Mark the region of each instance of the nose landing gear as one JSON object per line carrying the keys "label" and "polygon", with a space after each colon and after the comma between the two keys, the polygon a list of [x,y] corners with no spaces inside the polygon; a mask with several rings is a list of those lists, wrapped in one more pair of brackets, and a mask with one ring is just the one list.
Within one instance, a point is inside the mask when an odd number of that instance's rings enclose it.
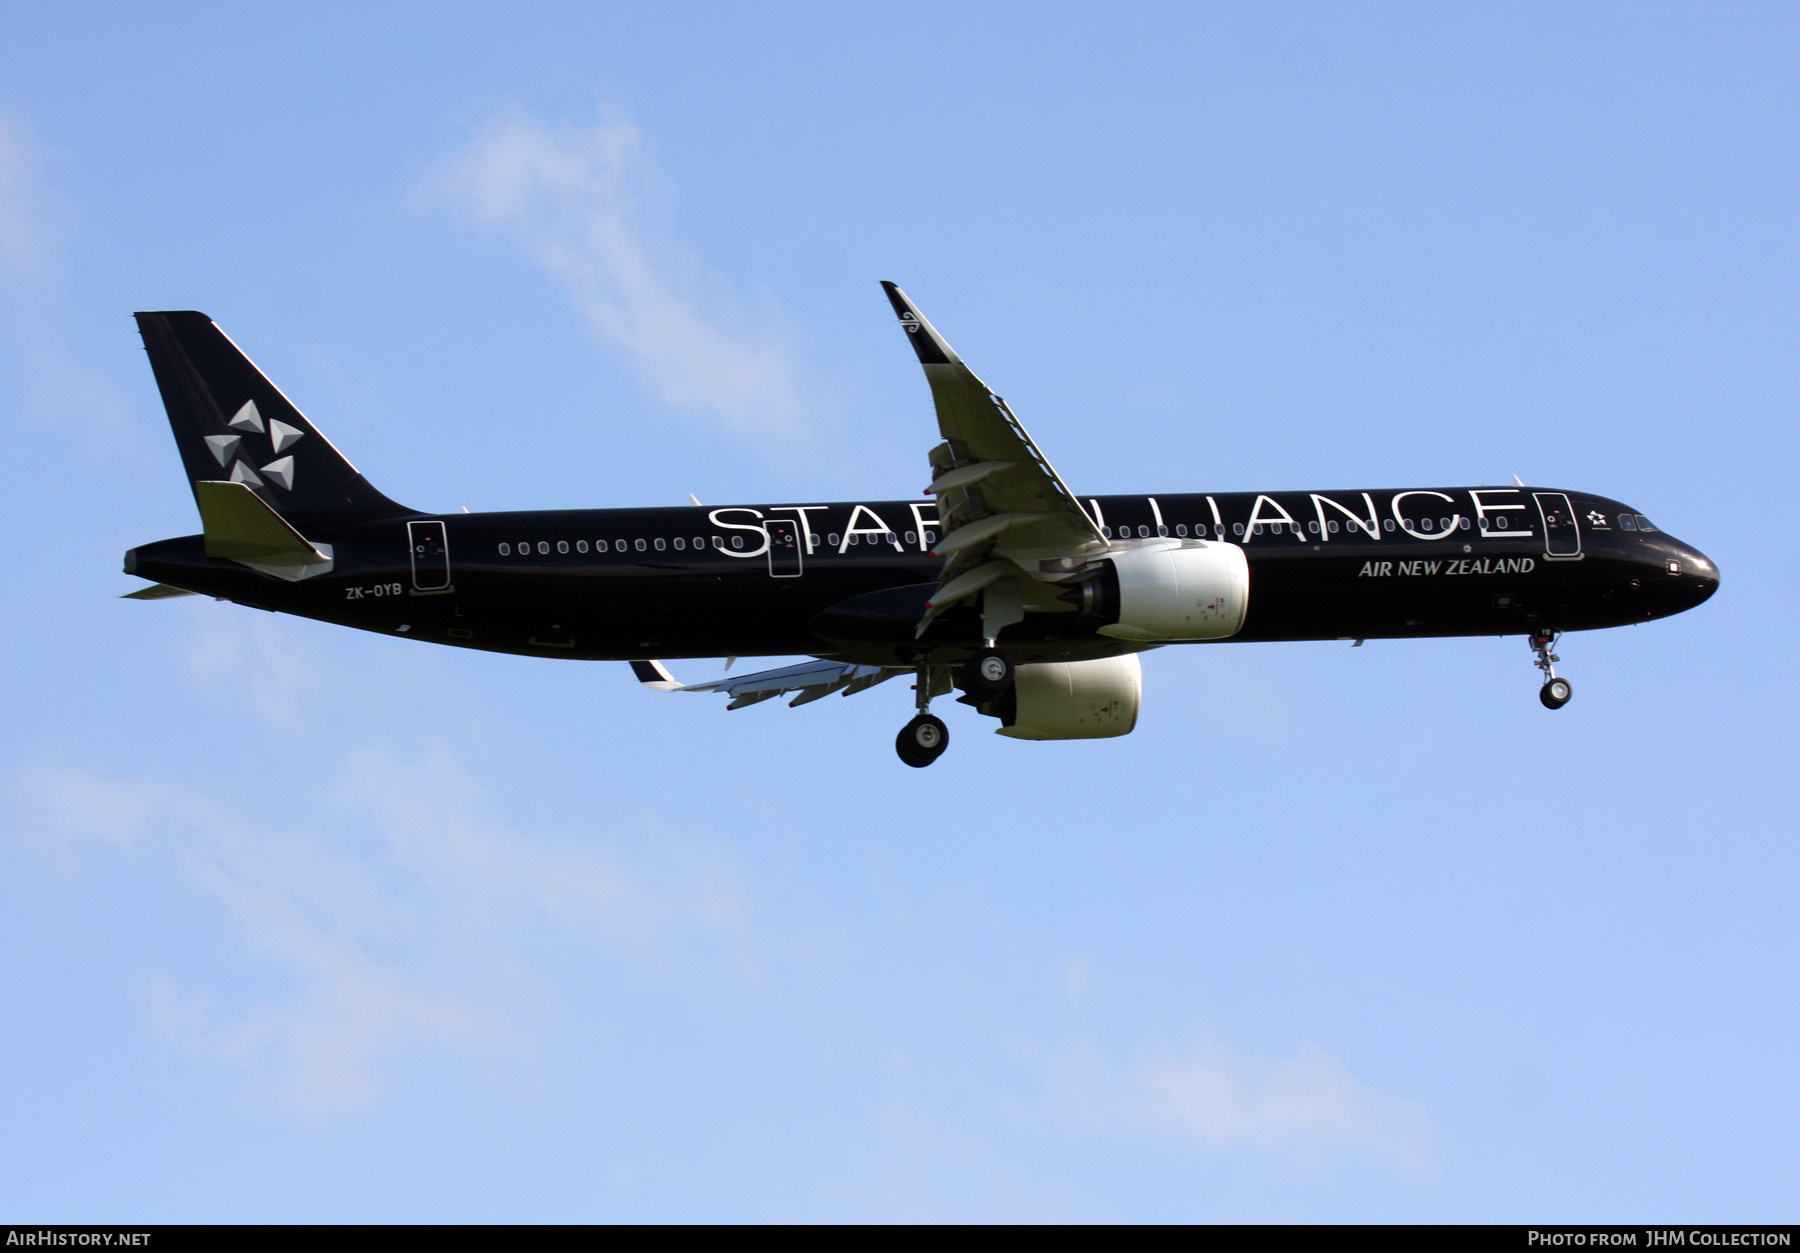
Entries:
{"label": "nose landing gear", "polygon": [[1556,674],[1555,663],[1561,659],[1552,650],[1560,637],[1561,632],[1547,631],[1536,631],[1528,639],[1535,656],[1534,663],[1546,676],[1539,693],[1540,702],[1548,709],[1555,710],[1565,705],[1572,697],[1572,683]]}
{"label": "nose landing gear", "polygon": [[914,688],[917,714],[899,733],[896,740],[896,750],[901,760],[910,767],[919,768],[929,766],[948,748],[949,736],[945,723],[928,712],[934,678],[928,665],[921,664],[917,668]]}

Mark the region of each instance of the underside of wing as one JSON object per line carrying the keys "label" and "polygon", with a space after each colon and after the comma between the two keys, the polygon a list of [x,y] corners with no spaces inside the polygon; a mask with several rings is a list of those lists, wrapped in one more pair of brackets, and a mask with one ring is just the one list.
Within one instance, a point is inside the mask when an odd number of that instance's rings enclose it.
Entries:
{"label": "underside of wing", "polygon": [[799,693],[789,704],[796,707],[840,691],[847,696],[863,691],[897,675],[911,672],[905,668],[847,664],[821,660],[747,675],[664,689],[688,692],[720,692],[732,697],[727,709],[736,709],[793,692]]}

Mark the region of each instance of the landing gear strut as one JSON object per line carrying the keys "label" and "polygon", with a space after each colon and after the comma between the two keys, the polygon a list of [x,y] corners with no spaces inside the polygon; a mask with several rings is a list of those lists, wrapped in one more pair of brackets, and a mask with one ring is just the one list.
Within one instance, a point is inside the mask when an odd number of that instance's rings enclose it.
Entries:
{"label": "landing gear strut", "polygon": [[928,712],[933,680],[929,666],[921,663],[917,668],[914,688],[917,714],[899,733],[896,740],[896,750],[901,760],[910,767],[920,768],[929,766],[946,750],[949,740],[948,730],[944,722]]}
{"label": "landing gear strut", "polygon": [[1529,643],[1535,655],[1534,663],[1546,676],[1539,693],[1539,699],[1546,708],[1553,710],[1559,709],[1569,701],[1572,695],[1572,683],[1556,674],[1555,663],[1561,659],[1552,651],[1560,637],[1560,632],[1546,631],[1537,631],[1530,636]]}

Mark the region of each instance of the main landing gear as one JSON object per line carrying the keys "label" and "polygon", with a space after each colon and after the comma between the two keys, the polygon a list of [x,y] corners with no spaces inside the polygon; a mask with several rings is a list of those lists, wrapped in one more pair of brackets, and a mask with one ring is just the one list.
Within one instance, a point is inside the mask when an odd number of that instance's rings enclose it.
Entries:
{"label": "main landing gear", "polygon": [[1552,650],[1560,637],[1560,632],[1546,631],[1536,631],[1528,639],[1535,656],[1534,664],[1547,676],[1539,691],[1539,699],[1546,708],[1553,710],[1560,709],[1572,698],[1572,685],[1568,680],[1557,675],[1554,664],[1561,659]]}
{"label": "main landing gear", "polygon": [[[930,765],[948,748],[949,732],[943,721],[929,713],[929,706],[934,681],[930,665],[920,663],[917,667],[914,687],[917,715],[900,731],[896,741],[896,750],[901,760],[910,767],[921,768]],[[1001,697],[1014,684],[1015,664],[991,642],[976,652],[962,668],[958,684],[977,705]]]}
{"label": "main landing gear", "polygon": [[977,651],[963,667],[960,685],[966,694],[979,703],[991,700],[1003,694],[1013,683],[1015,676],[1014,665],[1006,655],[997,648],[990,645]]}
{"label": "main landing gear", "polygon": [[910,767],[920,768],[929,766],[947,749],[949,738],[948,728],[943,721],[928,712],[933,680],[928,664],[918,664],[914,686],[917,715],[902,728],[896,739],[896,750],[901,760]]}

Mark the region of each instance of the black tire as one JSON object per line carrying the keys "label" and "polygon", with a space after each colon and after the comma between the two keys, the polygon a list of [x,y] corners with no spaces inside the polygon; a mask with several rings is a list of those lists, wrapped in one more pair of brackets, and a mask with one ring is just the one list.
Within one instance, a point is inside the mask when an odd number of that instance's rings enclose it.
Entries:
{"label": "black tire", "polygon": [[977,651],[964,666],[961,675],[961,688],[979,702],[989,701],[1005,693],[1014,683],[1015,669],[1009,658],[998,649],[984,648]]}
{"label": "black tire", "polygon": [[902,761],[911,767],[922,768],[930,765],[946,750],[949,740],[948,729],[942,721],[933,715],[923,714],[912,719],[899,733],[896,740],[896,750]]}
{"label": "black tire", "polygon": [[1546,681],[1540,689],[1540,701],[1547,709],[1556,710],[1564,706],[1572,696],[1572,684],[1566,679],[1558,677]]}

